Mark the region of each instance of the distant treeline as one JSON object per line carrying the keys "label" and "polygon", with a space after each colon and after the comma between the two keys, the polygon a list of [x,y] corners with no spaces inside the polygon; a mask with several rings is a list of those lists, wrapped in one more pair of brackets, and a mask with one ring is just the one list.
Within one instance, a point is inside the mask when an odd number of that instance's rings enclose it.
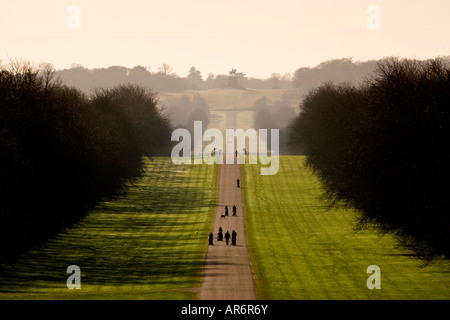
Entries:
{"label": "distant treeline", "polygon": [[437,256],[450,257],[450,196],[450,69],[442,59],[424,61],[390,58],[378,63],[375,72],[361,85],[325,83],[310,91],[300,105],[300,113],[289,129],[292,140],[306,151],[308,165],[320,176],[330,200],[348,203],[361,212],[360,226],[375,225],[380,231],[395,234],[402,244],[413,249],[423,258],[431,259]]}
{"label": "distant treeline", "polygon": [[53,236],[74,224],[103,199],[115,197],[125,190],[127,185],[142,174],[144,156],[170,154],[170,124],[160,111],[156,94],[136,85],[129,85],[97,90],[88,97],[78,89],[68,87],[52,80],[53,71],[47,68],[38,69],[29,63],[14,62],[0,68],[0,258],[13,257],[28,250],[40,242]]}
{"label": "distant treeline", "polygon": [[194,121],[202,121],[203,130],[206,130],[211,120],[211,115],[207,101],[197,93],[191,97],[188,95],[183,95],[179,97],[170,97],[164,101],[164,111],[167,115],[172,125],[176,128],[184,128],[190,131],[192,136],[194,135]]}
{"label": "distant treeline", "polygon": [[[113,66],[106,68],[99,68],[89,69],[79,65],[74,65],[70,68],[54,72],[65,84],[76,87],[87,93],[98,87],[107,88],[126,83],[136,84],[160,92],[177,92],[189,90],[202,90],[229,87],[229,74],[212,74],[202,75],[201,71],[192,66],[184,77],[172,72],[172,67],[164,63],[157,71],[153,71],[150,67],[138,66],[131,68],[120,66]],[[288,73],[284,74],[274,73],[270,77],[263,79],[248,76],[241,72],[236,73],[238,87],[252,89],[281,89],[296,88],[305,92],[312,88],[316,87],[327,81],[357,83],[362,82],[368,74],[373,72],[379,60],[373,60],[362,62],[354,61],[350,58],[328,60],[314,67],[300,67],[292,75]],[[450,56],[444,59],[450,60]]]}
{"label": "distant treeline", "polygon": [[[216,75],[210,73],[205,77],[195,67],[191,67],[186,76],[180,76],[172,71],[171,66],[165,65],[155,72],[144,66],[136,66],[132,68],[128,68],[121,66],[113,66],[106,68],[99,68],[89,69],[79,65],[74,65],[70,68],[54,72],[65,84],[79,88],[85,92],[89,92],[93,89],[100,87],[109,88],[124,83],[136,84],[147,88],[151,88],[157,92],[178,92],[190,90],[204,90],[218,88],[224,88],[229,86],[229,75],[220,74]],[[239,73],[238,82],[239,88],[274,89],[287,88],[291,88],[291,80],[288,75],[283,76],[276,74],[267,79],[259,79],[246,77]]]}
{"label": "distant treeline", "polygon": [[297,115],[295,107],[299,100],[298,96],[292,92],[287,92],[281,96],[279,100],[273,101],[264,96],[258,99],[254,102],[253,127],[256,129],[279,129],[279,151],[281,155],[292,154],[301,154],[302,152],[301,148],[294,144],[289,144],[289,131],[288,129],[289,125],[296,116]]}
{"label": "distant treeline", "polygon": [[318,86],[326,82],[336,82],[334,83],[347,82],[353,84],[357,84],[365,80],[366,76],[374,71],[379,60],[373,60],[362,62],[355,62],[350,58],[344,58],[342,59],[335,59],[321,63],[313,68],[309,68],[303,67],[296,70],[293,76],[292,83],[292,87],[297,88],[301,88],[305,90],[309,90]]}

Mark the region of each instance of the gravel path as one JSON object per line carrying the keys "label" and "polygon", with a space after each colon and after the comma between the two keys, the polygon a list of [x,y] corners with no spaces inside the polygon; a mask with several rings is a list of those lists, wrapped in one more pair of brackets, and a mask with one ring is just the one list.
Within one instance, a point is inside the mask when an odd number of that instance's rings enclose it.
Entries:
{"label": "gravel path", "polygon": [[[215,219],[212,230],[214,237],[213,245],[208,246],[202,283],[199,292],[199,300],[256,300],[255,287],[250,262],[245,232],[243,207],[241,189],[237,187],[237,179],[241,180],[241,165],[235,164],[222,164],[220,167],[218,193],[218,200]],[[227,247],[225,238],[221,241],[217,241],[219,227],[222,227],[224,237],[227,230],[231,236],[233,229],[237,234],[237,239],[235,247],[231,243],[231,238]],[[226,204],[228,207],[228,214],[225,218],[221,217],[225,212]],[[237,209],[237,216],[233,216],[233,204]],[[245,183],[240,185],[245,187]]]}

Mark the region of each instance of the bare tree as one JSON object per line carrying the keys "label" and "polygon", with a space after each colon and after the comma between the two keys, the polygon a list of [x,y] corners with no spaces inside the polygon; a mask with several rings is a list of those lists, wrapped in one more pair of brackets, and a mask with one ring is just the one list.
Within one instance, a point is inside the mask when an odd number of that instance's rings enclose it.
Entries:
{"label": "bare tree", "polygon": [[160,73],[163,73],[164,75],[168,75],[172,73],[173,68],[167,64],[165,63],[164,63],[158,68],[158,72]]}

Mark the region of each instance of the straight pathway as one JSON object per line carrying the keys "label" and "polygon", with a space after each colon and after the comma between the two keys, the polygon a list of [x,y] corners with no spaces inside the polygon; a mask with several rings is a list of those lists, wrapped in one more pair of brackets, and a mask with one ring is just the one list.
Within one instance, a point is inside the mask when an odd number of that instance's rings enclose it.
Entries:
{"label": "straight pathway", "polygon": [[[218,201],[213,225],[214,243],[212,246],[208,246],[202,283],[199,292],[199,300],[256,300],[255,286],[250,262],[249,255],[245,233],[244,216],[241,188],[237,188],[237,179],[241,180],[241,165],[235,164],[225,164],[224,160],[224,164],[220,165],[218,193]],[[234,229],[237,233],[236,247],[231,245],[231,238],[228,247],[225,241],[217,241],[217,235],[220,226],[223,230],[223,236],[227,231],[231,234]],[[232,208],[234,204],[237,208],[237,216],[233,216]],[[228,216],[224,218],[220,217],[225,213],[226,204],[228,207]]]}

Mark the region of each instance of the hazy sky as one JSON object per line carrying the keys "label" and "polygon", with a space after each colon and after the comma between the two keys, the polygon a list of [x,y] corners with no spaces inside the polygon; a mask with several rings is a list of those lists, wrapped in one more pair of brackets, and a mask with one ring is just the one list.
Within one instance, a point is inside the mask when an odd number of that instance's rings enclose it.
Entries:
{"label": "hazy sky", "polygon": [[[299,67],[316,65],[321,62],[335,58],[351,57],[355,60],[364,61],[393,55],[419,59],[450,55],[450,0],[200,0],[129,0],[125,1],[69,0],[0,0],[0,59],[5,63],[9,61],[8,57],[29,59],[34,62],[51,62],[57,69],[68,68],[73,62],[90,68],[117,65],[132,67],[137,65],[150,66],[152,71],[157,71],[162,62],[172,66],[175,73],[185,76],[191,66],[195,66],[206,79],[209,72],[216,74],[227,74],[232,68],[254,77],[265,78],[276,72],[283,74],[287,72],[292,73]],[[70,4],[80,8],[80,29],[70,29],[67,25],[68,19],[73,27],[77,20],[74,12],[66,12]],[[367,12],[369,5],[375,5],[380,9],[377,21],[375,11]],[[369,18],[372,27],[378,22],[381,29],[371,29],[366,25]]]}

